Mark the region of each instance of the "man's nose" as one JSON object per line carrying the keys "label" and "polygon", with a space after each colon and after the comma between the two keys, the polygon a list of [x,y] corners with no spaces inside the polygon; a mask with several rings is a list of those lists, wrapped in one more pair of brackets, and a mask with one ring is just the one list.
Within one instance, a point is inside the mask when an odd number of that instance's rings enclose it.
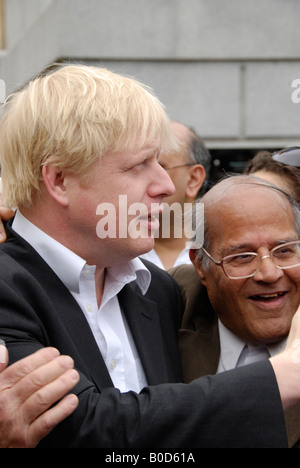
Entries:
{"label": "man's nose", "polygon": [[153,181],[149,188],[150,194],[153,198],[158,197],[163,198],[171,196],[175,193],[175,187],[170,177],[163,167],[159,164],[157,164],[157,168],[153,178]]}
{"label": "man's nose", "polygon": [[258,281],[269,283],[273,283],[280,279],[284,274],[283,270],[277,268],[270,255],[264,255],[260,260],[260,267],[254,278],[257,282]]}

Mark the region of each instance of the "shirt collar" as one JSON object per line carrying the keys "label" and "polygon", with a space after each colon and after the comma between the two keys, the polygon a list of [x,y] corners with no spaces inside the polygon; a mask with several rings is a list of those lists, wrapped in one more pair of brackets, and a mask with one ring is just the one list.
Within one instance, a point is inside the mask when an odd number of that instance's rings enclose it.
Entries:
{"label": "shirt collar", "polygon": [[[31,245],[50,267],[69,290],[78,294],[80,290],[79,285],[82,272],[88,267],[86,261],[48,235],[33,224],[23,216],[21,212],[17,210],[12,226],[15,231]],[[151,282],[151,273],[146,267],[140,259],[136,258],[120,265],[116,265],[112,266],[107,269],[108,275],[120,283],[124,285],[136,280],[142,294],[146,294]]]}
{"label": "shirt collar", "polygon": [[[220,359],[225,370],[229,370],[236,367],[240,356],[244,348],[247,343],[241,339],[224,326],[222,322],[218,319],[219,327],[219,331],[221,352]],[[286,338],[278,343],[265,345],[271,357],[275,356],[281,352],[284,348],[286,343]]]}
{"label": "shirt collar", "polygon": [[151,282],[151,274],[150,272],[139,258],[134,259],[122,264],[112,266],[107,269],[107,273],[110,278],[124,286],[125,285],[131,282],[136,281],[143,295],[147,292]]}
{"label": "shirt collar", "polygon": [[245,342],[238,337],[225,327],[222,322],[218,320],[219,325],[220,347],[221,351],[220,360],[225,370],[234,369],[236,366],[239,358],[242,351],[245,346]]}

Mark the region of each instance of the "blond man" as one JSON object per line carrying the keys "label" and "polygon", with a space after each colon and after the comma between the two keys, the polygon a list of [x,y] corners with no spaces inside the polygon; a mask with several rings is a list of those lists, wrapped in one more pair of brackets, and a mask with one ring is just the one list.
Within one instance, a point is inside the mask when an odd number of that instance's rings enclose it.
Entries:
{"label": "blond man", "polygon": [[[135,81],[99,68],[79,66],[68,66],[34,80],[25,89],[8,99],[0,127],[3,194],[6,205],[18,208],[14,220],[7,225],[8,241],[1,246],[0,297],[0,337],[5,340],[13,362],[50,344],[73,358],[81,379],[74,391],[80,400],[77,410],[42,441],[41,446],[54,447],[286,447],[287,443],[282,407],[290,406],[299,400],[299,365],[290,359],[293,344],[300,333],[295,320],[291,345],[281,357],[214,377],[206,377],[187,385],[182,385],[176,334],[182,317],[181,298],[177,284],[167,273],[136,258],[154,247],[153,233],[158,227],[157,219],[163,199],[173,194],[174,186],[159,162],[160,152],[171,150],[175,144],[168,120],[161,104],[148,88]],[[240,420],[247,420],[247,425],[240,427]]]}

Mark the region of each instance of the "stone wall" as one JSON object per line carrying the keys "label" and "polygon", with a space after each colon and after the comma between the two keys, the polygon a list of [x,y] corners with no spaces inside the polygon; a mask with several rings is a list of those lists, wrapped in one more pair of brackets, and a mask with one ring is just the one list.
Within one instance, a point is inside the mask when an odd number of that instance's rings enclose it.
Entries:
{"label": "stone wall", "polygon": [[57,61],[63,61],[104,66],[137,78],[152,86],[165,105],[170,116],[195,127],[211,149],[274,148],[300,144],[300,104],[292,101],[293,81],[300,78],[300,0],[73,0],[6,0],[6,51],[0,54],[0,77],[6,81],[8,93],[23,84],[43,68]]}

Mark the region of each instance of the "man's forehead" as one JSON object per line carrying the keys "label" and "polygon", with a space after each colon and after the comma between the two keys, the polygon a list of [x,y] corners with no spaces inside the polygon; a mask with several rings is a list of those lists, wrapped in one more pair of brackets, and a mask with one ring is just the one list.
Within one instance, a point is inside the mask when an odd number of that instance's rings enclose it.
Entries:
{"label": "man's forehead", "polygon": [[284,203],[291,207],[292,206],[288,196],[279,188],[270,183],[263,181],[254,177],[242,176],[236,176],[224,180],[213,187],[203,198],[203,202],[206,208],[210,208],[212,206],[226,205],[228,203],[240,205],[245,202],[250,201],[249,206],[256,202],[260,207],[262,203],[269,201],[274,205]]}
{"label": "man's forehead", "polygon": [[209,195],[204,203],[205,210],[206,228],[211,236],[218,237],[227,235],[229,231],[231,236],[235,234],[233,231],[240,231],[243,227],[252,232],[262,228],[269,230],[276,225],[276,229],[278,232],[278,227],[284,224],[287,229],[297,230],[297,222],[292,205],[289,199],[285,194],[269,185],[261,184],[251,184],[247,183],[227,183],[220,187],[215,186],[216,190]]}
{"label": "man's forehead", "polygon": [[209,204],[205,206],[206,229],[209,234],[211,243],[214,240],[220,244],[221,239],[226,239],[231,241],[235,240],[239,242],[244,242],[245,238],[252,241],[262,239],[270,239],[275,236],[276,240],[283,238],[288,234],[288,236],[297,234],[297,224],[293,209],[288,197],[283,193],[263,184],[256,185],[244,183],[245,184],[225,184],[223,190],[216,192],[216,196],[211,197]]}
{"label": "man's forehead", "polygon": [[155,154],[159,154],[161,150],[161,141],[158,137],[149,141],[144,144],[133,144],[132,146],[119,148],[117,147],[110,150],[101,156],[101,159],[113,157],[113,158],[118,159],[131,158],[129,157],[140,155],[142,156],[155,153]]}

